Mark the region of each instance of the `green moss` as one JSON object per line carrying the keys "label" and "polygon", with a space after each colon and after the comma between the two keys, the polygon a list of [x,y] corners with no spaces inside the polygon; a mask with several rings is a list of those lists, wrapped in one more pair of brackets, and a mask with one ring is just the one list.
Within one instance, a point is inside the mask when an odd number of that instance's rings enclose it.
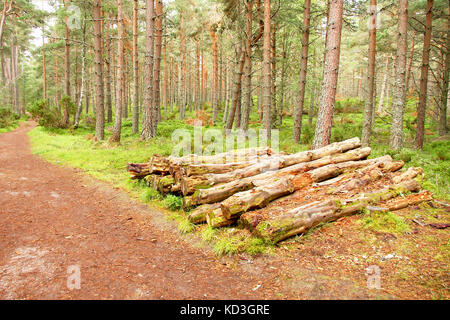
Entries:
{"label": "green moss", "polygon": [[372,212],[372,213],[364,215],[362,219],[357,222],[362,224],[364,229],[369,229],[375,231],[381,232],[401,234],[411,230],[407,223],[399,216],[391,212]]}

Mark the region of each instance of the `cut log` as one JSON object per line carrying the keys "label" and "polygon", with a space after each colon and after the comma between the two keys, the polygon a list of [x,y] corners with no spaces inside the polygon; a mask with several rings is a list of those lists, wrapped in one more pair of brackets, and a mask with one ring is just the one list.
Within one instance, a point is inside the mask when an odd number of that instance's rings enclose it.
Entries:
{"label": "cut log", "polygon": [[284,166],[289,166],[300,163],[305,162],[316,160],[326,156],[344,152],[361,147],[361,142],[358,136],[357,137],[340,142],[336,142],[326,146],[318,149],[301,152],[295,154],[289,155],[283,157]]}
{"label": "cut log", "polygon": [[322,202],[315,202],[303,205],[275,218],[260,222],[254,230],[254,233],[258,236],[275,243],[304,232],[309,229],[321,223],[337,220],[342,217],[360,212],[370,204],[376,204],[376,203],[394,198],[400,193],[417,191],[420,187],[413,179],[394,186],[348,200],[339,200],[335,199]]}
{"label": "cut log", "polygon": [[222,153],[216,155],[202,156],[197,155],[193,154],[182,157],[168,157],[169,162],[174,166],[179,166],[185,164],[203,164],[207,163],[212,164],[223,164],[233,162],[242,162],[246,160],[255,156],[271,155],[273,152],[270,147],[260,147],[258,148],[240,149]]}
{"label": "cut log", "polygon": [[252,165],[254,160],[255,162],[259,159],[255,158],[252,158],[247,162],[228,163],[222,164],[197,164],[199,165],[191,164],[185,164],[180,166],[181,171],[183,176],[189,177],[195,175],[213,174],[217,174],[229,172],[234,170],[248,167]]}
{"label": "cut log", "polygon": [[129,171],[131,175],[131,179],[137,179],[142,178],[150,174],[150,164],[148,163],[138,164],[140,163],[128,163],[127,166],[127,171]]}
{"label": "cut log", "polygon": [[168,176],[163,176],[159,179],[157,187],[158,191],[163,195],[168,193],[172,191],[172,187],[175,183],[174,179],[172,175],[166,175]]}
{"label": "cut log", "polygon": [[[277,205],[268,208],[263,211],[260,210],[246,213],[242,215],[239,222],[251,231],[268,215],[270,216],[279,214],[290,209],[292,204],[297,202],[301,199],[309,199],[312,197],[316,199],[326,199],[333,195],[341,193],[350,193],[354,194],[356,190],[360,190],[369,184],[381,178],[385,177],[384,172],[398,169],[402,164],[402,162],[394,162],[390,156],[385,156],[374,159],[354,162],[350,164],[368,165],[355,171],[346,172],[334,178],[328,179],[321,182],[315,182],[309,177],[307,172],[299,177],[301,181],[303,176],[303,184],[297,185],[297,188],[303,186],[301,194],[294,194],[285,198],[281,204],[280,202],[281,207]],[[325,178],[330,174],[321,170]],[[348,170],[350,166],[345,163],[339,165],[345,165]],[[320,175],[313,175],[317,178],[320,178]],[[331,165],[332,170],[335,165]],[[288,208],[283,208],[286,204]]]}
{"label": "cut log", "polygon": [[405,208],[409,206],[420,204],[420,203],[433,200],[432,193],[426,190],[416,194],[411,194],[401,198],[400,197],[393,200],[384,205],[387,209],[387,210],[392,211],[399,210]]}
{"label": "cut log", "polygon": [[181,178],[182,189],[184,196],[194,193],[196,190],[222,183],[226,183],[236,180],[258,175],[268,171],[272,171],[291,166],[296,164],[309,162],[328,156],[357,148],[361,145],[359,138],[353,138],[342,142],[338,142],[319,149],[301,152],[290,155],[274,155],[267,159],[259,157],[258,162],[244,168],[223,173],[209,174],[191,179],[185,177]]}
{"label": "cut log", "polygon": [[158,188],[153,185],[155,179],[155,175],[156,176],[158,175],[156,175],[152,174],[148,175],[143,178],[147,186],[150,187],[157,189]]}
{"label": "cut log", "polygon": [[234,218],[238,218],[242,213],[252,209],[265,207],[270,202],[285,195],[293,193],[295,189],[289,178],[282,178],[274,182],[269,180],[262,186],[246,191],[237,193],[223,201],[220,206],[224,217],[229,220]]}
{"label": "cut log", "polygon": [[[312,184],[312,183],[321,181],[330,177],[330,175],[338,175],[346,169],[352,167],[345,163],[341,164],[334,164],[318,169],[313,170],[308,173],[304,173],[298,176],[289,176],[281,178],[277,181],[272,183],[270,181],[260,182],[261,186],[250,190],[237,193],[223,201],[221,204],[223,215],[228,219],[236,217],[243,213],[256,208],[264,208],[269,202]],[[372,181],[382,177],[384,171],[397,170],[403,166],[403,161],[394,162],[390,161],[380,161],[368,166],[366,170],[361,173],[365,174],[359,179],[351,179],[348,184],[343,184],[347,187],[354,188],[366,185]],[[361,165],[362,161],[357,162],[351,163]],[[316,171],[321,172],[318,175]],[[327,168],[328,166],[328,170],[323,170]]]}
{"label": "cut log", "polygon": [[346,193],[351,190],[362,188],[379,179],[383,177],[385,173],[389,172],[393,172],[399,170],[403,167],[404,163],[403,161],[394,161],[386,160],[388,161],[383,161],[373,164],[361,169],[356,173],[354,175],[350,176],[348,180],[338,186],[332,193],[335,194],[342,193]]}
{"label": "cut log", "polygon": [[170,174],[170,164],[169,160],[165,157],[154,155],[151,160],[150,165],[150,173],[163,175],[167,175]]}
{"label": "cut log", "polygon": [[197,224],[204,223],[208,220],[207,219],[206,217],[208,213],[213,211],[216,209],[220,209],[220,204],[218,203],[214,203],[216,204],[205,204],[198,207],[189,214],[188,219],[191,223]]}
{"label": "cut log", "polygon": [[239,180],[232,181],[225,184],[214,186],[208,189],[197,190],[192,196],[183,197],[184,206],[186,207],[199,204],[219,202],[238,192],[248,190],[254,187],[267,183],[268,179],[274,179],[286,176],[294,175],[305,172],[334,163],[349,162],[341,167],[337,166],[332,168],[328,168],[323,172],[317,172],[324,177],[326,171],[330,178],[334,173],[334,176],[338,175],[338,168],[341,172],[347,167],[353,167],[364,166],[372,162],[357,161],[352,162],[351,160],[357,160],[365,158],[370,154],[371,149],[369,147],[352,150],[342,154],[338,154],[331,156],[327,156],[320,159],[287,167],[280,170],[267,172]]}
{"label": "cut log", "polygon": [[220,207],[219,207],[207,213],[206,218],[208,225],[212,227],[213,228],[219,228],[227,226],[234,224],[237,220],[237,218],[228,219],[224,216],[222,211]]}
{"label": "cut log", "polygon": [[410,167],[404,172],[400,175],[393,178],[393,182],[395,183],[399,183],[403,181],[412,179],[419,175],[423,173],[423,169],[421,168]]}

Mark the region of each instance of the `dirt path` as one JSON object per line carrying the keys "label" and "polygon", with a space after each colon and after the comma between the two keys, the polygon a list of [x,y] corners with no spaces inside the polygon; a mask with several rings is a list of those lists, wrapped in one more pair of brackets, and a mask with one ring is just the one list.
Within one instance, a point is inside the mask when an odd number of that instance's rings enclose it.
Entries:
{"label": "dirt path", "polygon": [[[161,214],[133,201],[123,192],[104,184],[85,177],[76,171],[51,164],[31,154],[27,132],[36,125],[30,121],[14,131],[0,135],[0,298],[5,299],[247,299],[277,298],[280,289],[277,273],[261,264],[246,268],[226,263],[207,251],[190,245],[175,232],[169,224],[165,229]],[[67,285],[68,276],[75,277],[77,266],[80,270],[81,288],[70,290]]]}

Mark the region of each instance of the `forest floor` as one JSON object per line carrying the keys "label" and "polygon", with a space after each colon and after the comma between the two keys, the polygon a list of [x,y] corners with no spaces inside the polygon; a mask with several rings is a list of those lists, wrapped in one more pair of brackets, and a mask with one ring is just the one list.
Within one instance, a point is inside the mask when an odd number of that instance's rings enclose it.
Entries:
{"label": "forest floor", "polygon": [[[302,236],[284,242],[263,254],[251,255],[245,252],[220,257],[195,233],[184,235],[177,231],[177,223],[167,219],[167,212],[143,204],[131,198],[123,190],[85,175],[84,171],[51,164],[31,153],[27,132],[36,126],[31,120],[14,131],[0,135],[0,298],[7,299],[365,299],[450,299],[449,261],[450,253],[449,230],[438,230],[428,226],[418,225],[411,220],[421,218],[426,222],[448,222],[448,211],[427,206],[417,207],[380,218],[354,216],[321,226]],[[81,289],[69,290],[67,286],[69,266],[79,266],[81,273]],[[380,269],[380,289],[368,288],[367,269],[370,265]],[[230,227],[226,232],[232,237],[235,229]]]}

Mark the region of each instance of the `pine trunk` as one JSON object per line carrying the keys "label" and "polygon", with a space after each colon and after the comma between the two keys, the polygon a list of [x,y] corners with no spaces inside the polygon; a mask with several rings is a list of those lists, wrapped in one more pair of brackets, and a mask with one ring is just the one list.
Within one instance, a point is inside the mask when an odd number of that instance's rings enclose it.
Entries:
{"label": "pine trunk", "polygon": [[300,142],[302,123],[302,118],[304,105],[304,101],[306,89],[306,81],[307,73],[309,44],[310,22],[310,16],[311,0],[306,0],[304,7],[304,28],[302,40],[302,49],[301,66],[300,73],[299,96],[299,100],[298,104],[295,109],[294,114],[294,129],[293,136],[294,140],[298,143]]}
{"label": "pine trunk", "polygon": [[427,99],[428,91],[428,78],[430,55],[431,32],[432,30],[432,20],[434,0],[427,0],[427,8],[424,39],[422,64],[419,96],[419,100],[417,108],[417,126],[416,133],[415,144],[418,149],[422,149],[423,145],[426,110]]}
{"label": "pine trunk", "polygon": [[324,79],[322,85],[320,103],[316,125],[313,144],[313,150],[327,145],[330,143],[331,135],[331,130],[336,92],[338,77],[339,66],[342,23],[343,7],[343,0],[330,0],[330,7],[329,22],[327,26],[327,35],[324,70]]}
{"label": "pine trunk", "polygon": [[154,15],[154,0],[146,0],[146,47],[144,67],[144,100],[143,113],[142,126],[141,139],[147,140],[153,137],[153,104],[152,106],[153,98],[153,68],[154,34],[154,25],[153,21]]}
{"label": "pine trunk", "polygon": [[408,15],[408,0],[400,0],[399,9],[398,35],[397,42],[397,56],[395,64],[395,76],[393,92],[393,101],[392,110],[393,114],[392,119],[392,123],[390,139],[390,148],[397,150],[401,149],[403,137],[403,120],[406,101],[406,63],[407,41]]}
{"label": "pine trunk", "polygon": [[367,97],[366,101],[362,134],[362,144],[365,146],[369,145],[373,123],[372,123],[374,107],[375,87],[375,78],[376,56],[376,35],[377,13],[377,0],[370,0],[370,6],[369,10],[370,14],[369,21],[369,41],[368,66]]}
{"label": "pine trunk", "polygon": [[101,23],[103,18],[101,14],[101,0],[95,0],[93,9],[94,27],[94,58],[95,72],[96,110],[96,138],[99,140],[104,140],[104,128],[105,124],[104,113],[104,93],[103,70],[102,40]]}
{"label": "pine trunk", "polygon": [[122,116],[123,107],[123,103],[122,97],[123,93],[124,73],[123,67],[124,65],[124,39],[125,35],[124,24],[123,0],[117,0],[118,15],[117,18],[118,38],[117,51],[117,80],[116,91],[117,89],[116,98],[117,98],[116,103],[115,121],[114,125],[112,139],[111,137],[112,142],[116,142],[119,143],[121,138]]}

